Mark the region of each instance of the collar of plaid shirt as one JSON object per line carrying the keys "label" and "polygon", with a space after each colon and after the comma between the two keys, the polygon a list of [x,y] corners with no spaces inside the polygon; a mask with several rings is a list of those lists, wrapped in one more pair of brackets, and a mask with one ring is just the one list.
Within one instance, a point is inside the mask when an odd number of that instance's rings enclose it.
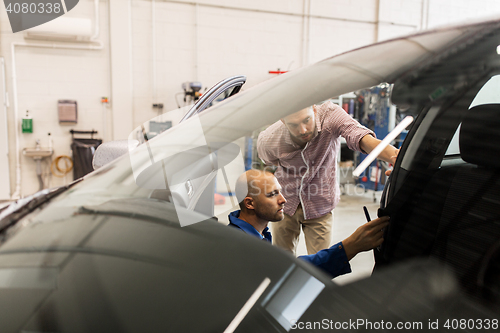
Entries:
{"label": "collar of plaid shirt", "polygon": [[323,216],[334,209],[340,198],[340,190],[336,178],[337,168],[336,157],[340,149],[340,134],[344,137],[350,149],[359,150],[359,142],[363,136],[372,132],[361,125],[338,106],[329,101],[316,107],[316,125],[319,132],[302,148],[292,140],[290,133],[284,124],[280,121],[272,125],[260,134],[257,145],[260,157],[268,164],[274,164],[278,166],[275,175],[282,187],[282,191],[287,201],[284,208],[285,213],[290,216],[294,214],[299,204],[303,205],[304,219],[311,219]]}

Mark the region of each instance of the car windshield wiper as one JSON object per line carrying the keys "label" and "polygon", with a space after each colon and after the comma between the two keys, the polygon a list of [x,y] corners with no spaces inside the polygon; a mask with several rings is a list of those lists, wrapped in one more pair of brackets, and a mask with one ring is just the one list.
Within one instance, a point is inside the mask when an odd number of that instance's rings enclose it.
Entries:
{"label": "car windshield wiper", "polygon": [[25,198],[17,200],[17,201],[11,204],[0,212],[0,233],[4,231],[23,217],[30,213],[40,206],[84,179],[82,177],[67,185],[51,189],[45,189]]}
{"label": "car windshield wiper", "polygon": [[[125,198],[110,200],[101,204],[92,206],[81,206],[78,210],[78,214],[92,214],[109,215],[125,217],[139,219],[179,227],[178,216],[175,208],[173,204],[167,204],[164,202],[145,198],[137,197],[135,198]],[[188,214],[194,214],[203,220],[212,218],[196,211],[192,211]]]}

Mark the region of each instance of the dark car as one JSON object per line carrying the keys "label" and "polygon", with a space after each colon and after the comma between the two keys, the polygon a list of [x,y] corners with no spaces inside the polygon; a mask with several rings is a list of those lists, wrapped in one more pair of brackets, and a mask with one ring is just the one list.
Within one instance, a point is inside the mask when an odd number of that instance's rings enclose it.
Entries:
{"label": "dark car", "polygon": [[500,39],[497,25],[492,24],[458,39],[443,52],[420,63],[395,81],[391,100],[397,105],[406,105],[410,112],[418,116],[404,144],[388,185],[385,190],[381,213],[391,215],[391,225],[386,234],[386,240],[380,251],[376,251],[376,268],[418,257],[430,257],[447,264],[452,268],[463,291],[485,305],[500,312],[500,68]]}
{"label": "dark car", "polygon": [[[499,304],[499,159],[500,92],[497,75],[500,70],[500,19],[486,22],[429,31],[360,48],[283,75],[241,92],[186,120],[138,146],[131,141],[129,153],[64,188],[41,192],[1,211],[0,278],[0,332],[268,332],[349,330],[353,331],[436,330],[498,330]],[[241,138],[264,126],[305,107],[351,91],[384,83],[393,84],[392,101],[408,114],[418,115],[403,145],[385,191],[380,215],[392,216],[383,247],[375,250],[376,270],[370,278],[340,287],[321,271],[279,249],[218,222],[214,217],[221,214],[214,205],[214,178],[224,179],[230,193],[234,188],[235,178],[245,165],[240,146]]]}

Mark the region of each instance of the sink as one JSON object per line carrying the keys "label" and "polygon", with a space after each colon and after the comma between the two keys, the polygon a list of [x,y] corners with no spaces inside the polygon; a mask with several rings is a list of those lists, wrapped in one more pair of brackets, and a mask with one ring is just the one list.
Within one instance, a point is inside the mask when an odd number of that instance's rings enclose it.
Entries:
{"label": "sink", "polygon": [[38,179],[40,185],[39,190],[43,190],[44,187],[42,173],[42,167],[41,163],[43,158],[49,157],[54,153],[52,147],[42,147],[40,144],[40,140],[37,140],[35,148],[23,148],[23,156],[34,158],[33,159],[36,164],[36,172]]}
{"label": "sink", "polygon": [[52,155],[53,153],[53,149],[51,148],[35,147],[37,148],[24,148],[23,151],[23,155],[25,156],[35,158],[33,159],[48,157]]}

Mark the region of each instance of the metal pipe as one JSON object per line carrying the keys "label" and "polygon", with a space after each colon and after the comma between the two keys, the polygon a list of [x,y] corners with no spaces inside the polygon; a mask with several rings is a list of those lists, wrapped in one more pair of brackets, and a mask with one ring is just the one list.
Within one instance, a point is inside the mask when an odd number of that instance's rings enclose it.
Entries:
{"label": "metal pipe", "polygon": [[103,135],[102,139],[104,143],[105,142],[107,141],[107,116],[106,107],[106,103],[105,103],[101,101],[102,112],[103,122]]}
{"label": "metal pipe", "polygon": [[199,59],[198,55],[199,49],[199,5],[200,4],[196,3],[195,8],[195,48],[194,52],[195,58],[195,81],[199,81]]}
{"label": "metal pipe", "polygon": [[[151,12],[152,20],[151,24],[152,34],[152,81],[153,88],[152,86],[153,98],[153,104],[158,102],[157,101],[157,89],[156,85],[157,81],[156,68],[156,18],[155,20],[156,14],[155,16],[156,9],[155,0],[152,0]],[[159,107],[158,109],[158,115],[162,114],[161,113],[161,109]]]}
{"label": "metal pipe", "polygon": [[[130,83],[129,81],[131,95],[134,96],[134,80],[133,53],[133,42],[132,19],[132,0],[129,0],[129,12],[128,10],[129,18],[129,53],[129,58],[132,60],[129,63]],[[133,114],[135,114],[134,103],[131,103],[132,113]],[[114,140],[114,125],[112,128],[113,132],[112,133],[112,137]],[[134,128],[134,124],[132,123],[131,127]],[[111,61],[110,63],[110,70],[111,68]],[[111,34],[110,36],[110,41],[111,39]],[[110,53],[110,58],[111,56],[111,51]],[[111,79],[110,77],[110,81],[111,83]],[[111,89],[110,92],[112,91]],[[133,101],[133,96],[132,99]]]}
{"label": "metal pipe", "polygon": [[99,23],[99,0],[95,0],[94,3],[94,33],[91,38],[92,41],[96,40],[99,36],[100,31],[99,28],[100,28]]}
{"label": "metal pipe", "polygon": [[428,28],[428,24],[429,6],[429,0],[422,0],[421,19],[421,24],[420,28],[421,30],[426,29]]}
{"label": "metal pipe", "polygon": [[39,183],[39,191],[43,190],[44,186],[42,175],[41,158],[37,158],[36,160],[35,158],[36,166],[36,172]]}
{"label": "metal pipe", "polygon": [[304,0],[303,3],[303,11],[302,16],[303,20],[302,43],[302,66],[306,66],[309,62],[309,49],[310,35],[309,37],[310,31],[310,0]]}
{"label": "metal pipe", "polygon": [[[303,17],[304,13],[283,12],[270,10],[266,10],[247,8],[236,7],[224,5],[219,5],[204,3],[199,3],[195,1],[169,0],[163,0],[162,2],[174,3],[178,4],[189,5],[195,5],[197,4],[201,6],[220,9],[226,9],[240,11],[253,12],[269,14],[273,14],[289,16],[298,17]],[[376,24],[376,21],[369,21],[343,18],[335,17],[320,15],[309,15],[310,18],[319,19],[323,19],[346,22],[361,23]],[[419,26],[408,24],[391,22],[379,21],[378,23],[390,24],[391,25],[411,27],[417,28]]]}
{"label": "metal pipe", "polygon": [[16,200],[20,198],[21,186],[21,171],[20,158],[19,135],[19,121],[17,103],[17,94],[16,73],[14,43],[11,47],[12,59],[12,68],[13,90],[14,116],[15,142],[16,148],[15,153],[16,151],[16,185],[15,192],[12,194],[11,199]]}
{"label": "metal pipe", "polygon": [[377,0],[376,3],[376,7],[375,12],[376,16],[375,25],[375,32],[374,41],[377,42],[379,41],[379,35],[380,17],[380,0]]}
{"label": "metal pipe", "polygon": [[310,62],[310,40],[311,20],[311,6],[312,0],[308,0],[307,20],[307,33],[306,38],[307,38],[306,61],[307,61],[306,65],[308,65]]}
{"label": "metal pipe", "polygon": [[[2,75],[3,92],[4,98],[3,110],[4,112],[5,121],[4,136],[6,144],[6,155],[8,166],[8,170],[10,170],[9,159],[9,146],[8,141],[9,143],[8,134],[8,124],[7,109],[9,106],[8,100],[8,96],[6,84],[5,65],[5,60],[2,56],[0,59]],[[11,185],[10,180],[10,171],[9,174],[9,182],[5,185],[8,187],[7,192],[10,196]]]}

